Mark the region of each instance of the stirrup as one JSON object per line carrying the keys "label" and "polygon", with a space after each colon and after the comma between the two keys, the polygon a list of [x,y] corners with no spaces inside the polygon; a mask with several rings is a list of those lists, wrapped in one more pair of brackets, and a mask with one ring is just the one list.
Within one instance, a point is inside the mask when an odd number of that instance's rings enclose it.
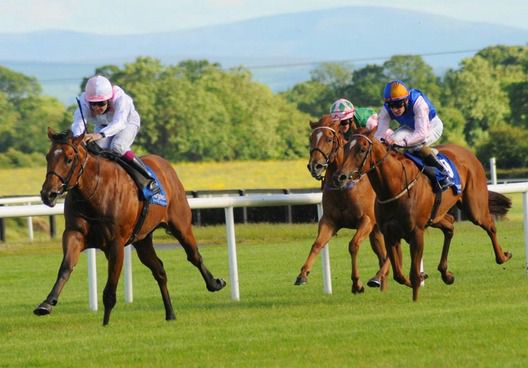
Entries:
{"label": "stirrup", "polygon": [[454,182],[449,176],[445,176],[443,179],[438,181],[438,184],[441,190],[443,191],[447,190],[450,186],[454,185]]}
{"label": "stirrup", "polygon": [[159,193],[160,193],[161,189],[157,184],[155,180],[151,180],[147,185],[148,190],[153,194],[151,195],[155,195]]}

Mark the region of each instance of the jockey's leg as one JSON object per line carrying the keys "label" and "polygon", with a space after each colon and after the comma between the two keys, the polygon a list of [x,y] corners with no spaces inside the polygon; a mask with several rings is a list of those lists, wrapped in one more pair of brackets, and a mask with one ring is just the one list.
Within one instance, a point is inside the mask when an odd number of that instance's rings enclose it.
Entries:
{"label": "jockey's leg", "polygon": [[137,157],[133,151],[129,150],[121,157],[148,180],[146,187],[151,191],[153,195],[159,193],[160,189],[158,185],[147,169],[143,161],[138,157]]}
{"label": "jockey's leg", "polygon": [[427,166],[434,167],[438,169],[441,173],[443,177],[438,183],[442,191],[446,190],[449,186],[453,185],[453,182],[446,170],[433,151],[429,146],[424,145],[418,152],[420,156],[424,159],[424,164],[427,165],[424,171],[431,179],[434,182],[436,182],[436,178],[432,170],[427,170]]}

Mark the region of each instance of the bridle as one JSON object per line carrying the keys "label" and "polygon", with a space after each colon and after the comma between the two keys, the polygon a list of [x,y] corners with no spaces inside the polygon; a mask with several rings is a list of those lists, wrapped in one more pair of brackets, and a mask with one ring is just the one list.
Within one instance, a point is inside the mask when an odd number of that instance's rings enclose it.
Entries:
{"label": "bridle", "polygon": [[[317,131],[326,129],[332,131],[332,147],[329,154],[327,154],[318,147],[311,147],[309,152],[311,157],[314,152],[319,152],[323,157],[326,163],[322,165],[325,171],[329,165],[334,159],[336,153],[339,147],[339,143],[338,134],[335,129],[327,126],[320,126],[322,127],[317,127],[312,130],[310,137]],[[320,175],[315,179],[322,180],[324,177]],[[308,169],[310,170],[310,165],[308,165]]]}
{"label": "bridle", "polygon": [[[358,179],[367,174],[371,171],[375,170],[377,167],[381,165],[388,155],[390,151],[387,151],[386,155],[378,161],[374,161],[372,158],[372,151],[374,143],[369,137],[363,134],[352,134],[348,144],[352,143],[354,137],[361,137],[365,139],[369,144],[367,151],[364,156],[361,163],[358,168],[350,173],[349,177],[356,175]],[[368,158],[371,158],[370,163],[371,161],[370,167],[367,171],[363,171]]]}
{"label": "bridle", "polygon": [[61,143],[70,147],[74,150],[75,154],[71,167],[67,175],[64,177],[59,174],[55,171],[48,171],[46,174],[46,178],[50,175],[58,177],[62,184],[59,190],[58,194],[60,195],[75,187],[79,184],[79,181],[84,172],[85,167],[88,159],[88,154],[87,154],[78,171],[77,175],[77,179],[73,185],[69,185],[70,182],[75,172],[80,160],[80,155],[77,146],[70,143]]}
{"label": "bridle", "polygon": [[[354,170],[349,176],[351,177],[355,174],[360,177],[374,170],[381,165],[388,156],[390,152],[391,148],[388,148],[385,155],[380,160],[376,161],[372,159],[372,151],[374,143],[370,138],[362,134],[353,134],[351,138],[355,136],[365,138],[369,144],[369,147],[363,158],[362,162],[358,169]],[[407,177],[407,173],[405,167],[402,162],[402,166],[405,177],[406,184],[402,191],[395,196],[385,200],[380,200],[377,196],[376,202],[380,204],[384,204],[392,202],[398,199],[408,192],[416,183],[418,179],[419,173],[409,184]],[[364,173],[363,170],[369,156],[371,160],[370,168]]]}

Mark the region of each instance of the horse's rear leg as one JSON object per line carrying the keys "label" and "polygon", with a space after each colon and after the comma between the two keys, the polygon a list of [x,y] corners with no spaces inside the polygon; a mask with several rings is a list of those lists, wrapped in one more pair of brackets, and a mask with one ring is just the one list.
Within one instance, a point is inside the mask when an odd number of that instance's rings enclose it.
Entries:
{"label": "horse's rear leg", "polygon": [[214,277],[204,264],[195,239],[192,230],[189,216],[189,221],[184,224],[179,219],[170,221],[168,225],[168,229],[179,241],[186,253],[188,261],[192,263],[200,272],[206,284],[207,290],[211,292],[219,291],[226,286],[226,283],[223,279]]}
{"label": "horse's rear leg", "polygon": [[454,217],[447,213],[441,221],[431,226],[433,227],[441,229],[444,235],[444,239],[441,257],[440,261],[438,265],[438,270],[441,274],[442,279],[444,283],[449,285],[453,283],[455,279],[453,274],[448,270],[448,255],[451,241],[453,236],[454,230]]}
{"label": "horse's rear leg", "polygon": [[108,261],[108,275],[107,282],[103,291],[103,298],[104,310],[103,325],[107,325],[109,322],[110,314],[116,303],[116,291],[119,279],[123,264],[124,256],[124,246],[115,242],[110,245],[110,247],[105,249],[105,255]]}
{"label": "horse's rear leg", "polygon": [[167,276],[162,261],[158,258],[153,246],[152,237],[152,233],[141,241],[134,242],[134,246],[140,260],[144,265],[150,269],[154,278],[157,282],[159,286],[166,313],[166,320],[172,320],[176,319],[167,286]]}
{"label": "horse's rear leg", "polygon": [[294,284],[297,285],[301,285],[306,284],[308,280],[308,276],[310,273],[314,263],[317,256],[320,252],[323,247],[328,243],[331,238],[335,233],[336,229],[334,224],[325,217],[323,216],[319,222],[318,233],[315,241],[312,246],[308,256],[300,270],[300,274],[298,275]]}
{"label": "horse's rear leg", "polygon": [[80,253],[84,249],[85,243],[85,238],[80,232],[65,230],[62,237],[63,247],[63,258],[60,266],[55,284],[47,297],[33,312],[37,315],[46,315],[51,313],[53,307],[57,304],[59,296],[65,284],[68,280],[74,268],[78,262]]}
{"label": "horse's rear leg", "polygon": [[[463,206],[468,217],[474,224],[479,226],[485,230],[491,240],[497,264],[501,264],[507,262],[513,255],[509,252],[504,252],[497,239],[496,232],[496,227],[493,219],[489,211],[488,197],[484,199],[476,198],[468,198],[467,193],[463,201]],[[478,195],[482,195],[482,193],[473,193],[474,196]]]}
{"label": "horse's rear leg", "polygon": [[381,291],[385,290],[386,284],[386,278],[389,272],[390,266],[390,261],[388,257],[383,236],[377,225],[375,225],[369,235],[371,247],[378,258],[380,268],[374,277],[369,280],[367,284],[370,287],[380,287]]}

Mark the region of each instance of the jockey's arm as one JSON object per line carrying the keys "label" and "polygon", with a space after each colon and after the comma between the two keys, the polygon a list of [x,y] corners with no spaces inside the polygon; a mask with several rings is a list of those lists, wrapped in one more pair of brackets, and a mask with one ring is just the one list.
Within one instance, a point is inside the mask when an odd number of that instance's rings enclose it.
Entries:
{"label": "jockey's arm", "polygon": [[383,139],[387,140],[388,138],[389,140],[393,133],[392,129],[389,129],[391,118],[389,114],[383,106],[378,114],[378,128],[375,134],[375,138],[379,140]]}
{"label": "jockey's arm", "polygon": [[121,96],[113,101],[113,105],[114,113],[112,121],[106,127],[101,130],[102,134],[103,132],[106,138],[114,135],[125,129],[126,125],[127,119],[130,113],[131,107],[127,100]]}
{"label": "jockey's arm", "polygon": [[413,146],[422,143],[426,140],[429,133],[429,108],[427,104],[424,99],[420,96],[416,101],[413,107],[414,113],[414,119],[415,127],[414,132],[406,137],[401,141],[394,142],[395,144],[405,146]]}

